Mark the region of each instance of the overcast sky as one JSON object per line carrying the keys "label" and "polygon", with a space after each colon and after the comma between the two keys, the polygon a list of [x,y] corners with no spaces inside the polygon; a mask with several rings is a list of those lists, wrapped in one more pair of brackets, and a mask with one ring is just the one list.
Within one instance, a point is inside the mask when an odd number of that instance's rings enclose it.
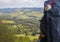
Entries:
{"label": "overcast sky", "polygon": [[43,7],[43,5],[45,0],[0,0],[0,8],[15,8],[28,7]]}

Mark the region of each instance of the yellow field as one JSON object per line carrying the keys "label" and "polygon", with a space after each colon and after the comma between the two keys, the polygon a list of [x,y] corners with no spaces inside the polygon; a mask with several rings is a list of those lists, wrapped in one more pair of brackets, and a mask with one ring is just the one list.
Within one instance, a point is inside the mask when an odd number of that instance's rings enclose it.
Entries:
{"label": "yellow field", "polygon": [[15,34],[15,37],[19,37],[17,38],[22,37],[29,37],[29,38],[31,41],[35,39],[38,39],[38,36],[25,36],[25,34]]}

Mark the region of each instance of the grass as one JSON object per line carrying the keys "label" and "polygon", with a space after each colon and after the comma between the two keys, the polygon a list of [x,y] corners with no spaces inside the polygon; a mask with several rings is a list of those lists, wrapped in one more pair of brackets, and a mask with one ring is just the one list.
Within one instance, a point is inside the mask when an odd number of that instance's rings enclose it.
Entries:
{"label": "grass", "polygon": [[29,38],[31,41],[35,39],[38,39],[38,36],[25,36],[25,34],[15,34],[15,37],[19,37],[17,38],[22,37],[29,37]]}
{"label": "grass", "polygon": [[38,39],[38,36],[28,36],[31,41],[35,39]]}

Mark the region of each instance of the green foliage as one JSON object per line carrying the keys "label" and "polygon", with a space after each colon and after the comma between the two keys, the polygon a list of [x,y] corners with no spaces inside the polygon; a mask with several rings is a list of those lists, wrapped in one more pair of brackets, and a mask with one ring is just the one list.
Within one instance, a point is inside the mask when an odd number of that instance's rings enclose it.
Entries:
{"label": "green foliage", "polygon": [[32,36],[35,36],[36,33],[34,32],[32,32]]}
{"label": "green foliage", "polygon": [[4,24],[0,24],[0,42],[14,42],[14,35],[13,37],[14,33],[13,30],[9,29],[8,26],[9,25]]}

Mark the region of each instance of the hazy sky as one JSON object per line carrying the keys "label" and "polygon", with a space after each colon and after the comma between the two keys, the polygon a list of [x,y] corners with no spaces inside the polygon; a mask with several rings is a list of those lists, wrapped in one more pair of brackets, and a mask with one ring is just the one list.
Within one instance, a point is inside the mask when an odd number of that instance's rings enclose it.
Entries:
{"label": "hazy sky", "polygon": [[0,8],[11,8],[9,7],[14,8],[28,7],[43,7],[44,1],[46,0],[0,0]]}

